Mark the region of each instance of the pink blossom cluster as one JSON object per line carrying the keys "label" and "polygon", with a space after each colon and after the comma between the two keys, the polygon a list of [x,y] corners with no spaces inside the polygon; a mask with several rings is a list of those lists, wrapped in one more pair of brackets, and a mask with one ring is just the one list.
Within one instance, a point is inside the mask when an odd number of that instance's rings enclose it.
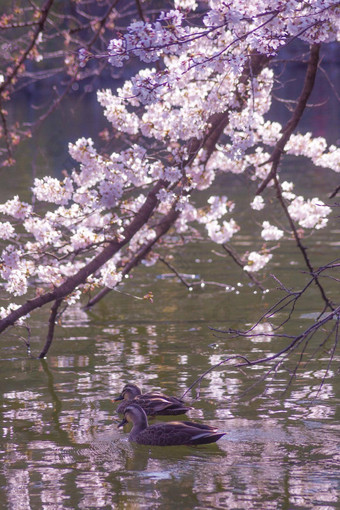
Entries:
{"label": "pink blossom cluster", "polygon": [[149,63],[158,60],[162,53],[174,52],[178,47],[178,43],[183,44],[188,34],[187,28],[182,27],[183,15],[179,10],[174,10],[167,12],[162,12],[155,23],[145,23],[141,21],[134,22],[129,25],[127,34],[123,38],[111,40],[108,48],[109,52],[109,61],[113,66],[122,67],[124,60],[129,58],[130,54],[138,57],[144,62]]}
{"label": "pink blossom cluster", "polygon": [[[175,70],[168,67],[169,72],[160,79],[159,72],[147,73],[147,77],[139,76],[138,83],[145,93],[141,93],[141,101],[147,104],[155,100],[158,87],[172,87],[179,75],[193,68],[201,67],[205,69],[212,67],[220,72],[225,71],[225,63],[232,63],[238,71],[242,62],[246,61],[247,50],[252,49],[269,56],[276,55],[281,46],[295,38],[300,38],[311,44],[338,40],[340,29],[340,5],[334,0],[310,0],[306,3],[299,0],[259,0],[253,3],[246,0],[232,0],[225,2],[218,0],[209,0],[210,8],[202,19],[206,29],[185,25],[181,9],[191,9],[191,2],[176,1],[176,9],[167,13],[162,13],[154,24],[137,22],[131,24],[126,35],[118,39],[112,39],[108,48],[110,64],[119,67],[132,56],[137,56],[142,62],[153,62],[167,55],[178,55],[182,57]],[[158,86],[150,90],[151,82]],[[197,3],[193,2],[192,9],[196,8]],[[141,86],[144,79],[145,85]]]}

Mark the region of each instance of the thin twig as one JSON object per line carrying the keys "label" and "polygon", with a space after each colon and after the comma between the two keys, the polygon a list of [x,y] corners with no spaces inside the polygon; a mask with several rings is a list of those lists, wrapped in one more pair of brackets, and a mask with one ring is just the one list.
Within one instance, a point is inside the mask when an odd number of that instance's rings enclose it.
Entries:
{"label": "thin twig", "polygon": [[[333,310],[326,316],[316,322],[302,333],[294,337],[287,347],[272,355],[254,360],[250,360],[244,356],[238,355],[234,355],[224,359],[207,370],[187,388],[182,397],[186,395],[195,385],[199,384],[199,388],[202,381],[205,376],[212,371],[217,368],[233,359],[239,358],[244,359],[244,363],[234,364],[233,368],[241,368],[245,366],[252,366],[265,364],[271,361],[278,360],[256,383],[246,390],[247,392],[262,381],[266,379],[269,375],[281,365],[288,356],[291,351],[295,350],[304,340],[307,344],[315,333],[324,325],[335,317],[337,317],[337,325],[339,321],[340,307],[339,305],[335,310]],[[245,333],[240,331],[239,332],[233,331],[240,336],[245,336]],[[337,345],[338,339],[338,327],[336,328],[337,336],[335,346]],[[334,357],[335,348],[334,346],[332,357]],[[199,389],[196,396],[196,398],[199,398]],[[294,370],[292,377],[296,374]],[[273,337],[278,336],[273,333]],[[300,355],[300,361],[302,359]]]}
{"label": "thin twig", "polygon": [[[242,268],[243,271],[246,265],[247,264],[243,263],[238,255],[235,250],[228,245],[227,244],[223,244],[222,246],[224,250],[225,250],[238,266]],[[263,291],[265,290],[265,289],[259,281],[249,271],[244,271],[247,275],[249,279]]]}
{"label": "thin twig", "polygon": [[43,32],[44,26],[51,8],[54,0],[46,0],[46,1],[40,10],[40,17],[36,25],[36,29],[34,30],[32,38],[30,42],[27,47],[9,73],[5,78],[3,82],[0,86],[0,95],[13,80],[16,76],[21,67],[34,47],[40,33]]}
{"label": "thin twig", "polygon": [[185,286],[188,289],[192,288],[190,287],[192,286],[185,281],[185,280],[172,264],[167,261],[164,257],[159,257],[158,261],[159,260],[169,268],[176,276]]}
{"label": "thin twig", "polygon": [[[196,399],[200,398],[199,397],[199,394],[200,384],[205,376],[212,371],[223,364],[226,363],[231,360],[236,359],[242,359],[245,361],[244,365],[248,364],[249,366],[251,363],[245,356],[241,355],[234,355],[232,356],[228,356],[230,357],[224,359],[217,364],[211,367],[207,370],[187,388],[180,398],[182,399],[192,388],[198,384],[199,384],[199,387],[196,392]],[[239,365],[235,365],[233,366],[237,366]]]}
{"label": "thin twig", "polygon": [[324,382],[329,372],[330,367],[332,362],[334,358],[336,348],[338,343],[339,335],[339,319],[338,319],[334,328],[335,332],[335,339],[333,347],[331,351],[331,352],[327,366],[321,382],[315,397],[316,399],[319,394],[324,384]]}

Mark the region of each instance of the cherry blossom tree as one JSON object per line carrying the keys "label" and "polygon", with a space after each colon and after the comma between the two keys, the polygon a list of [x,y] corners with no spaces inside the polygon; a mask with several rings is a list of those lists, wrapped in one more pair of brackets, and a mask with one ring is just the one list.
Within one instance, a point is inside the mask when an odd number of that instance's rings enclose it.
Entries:
{"label": "cherry blossom tree", "polygon": [[[0,270],[4,291],[14,297],[9,306],[0,310],[0,333],[10,326],[29,323],[29,315],[40,307],[52,303],[47,342],[40,356],[45,356],[52,341],[55,321],[62,304],[71,306],[84,295],[89,295],[87,306],[92,306],[114,288],[141,262],[152,265],[159,259],[158,244],[167,245],[169,232],[176,231],[186,243],[191,241],[197,225],[201,225],[209,239],[224,247],[252,280],[274,257],[270,246],[286,235],[284,230],[267,219],[258,232],[263,241],[263,249],[241,254],[231,253],[230,241],[240,230],[237,218],[233,216],[233,197],[210,195],[204,206],[197,206],[196,198],[201,191],[209,191],[217,176],[224,173],[245,174],[258,188],[249,201],[254,212],[265,210],[270,198],[275,197],[287,218],[286,233],[293,236],[326,308],[333,314],[337,308],[328,298],[304,246],[301,232],[325,228],[332,208],[318,197],[310,199],[294,193],[294,183],[280,180],[280,166],[285,155],[292,157],[305,156],[315,167],[340,171],[340,149],[321,138],[299,133],[298,127],[315,84],[322,48],[339,40],[340,3],[329,0],[261,0],[253,3],[243,0],[211,1],[175,0],[169,8],[158,12],[143,10],[143,2],[137,2],[140,16],[112,38],[105,49],[87,45],[79,48],[77,72],[83,72],[92,66],[109,64],[118,70],[132,63],[139,70],[117,90],[98,90],[98,100],[122,148],[119,152],[104,153],[97,149],[93,140],[82,138],[69,145],[69,151],[77,166],[71,173],[60,180],[49,176],[35,180],[32,189],[32,204],[22,201],[17,195],[0,206],[3,220],[0,224],[0,233],[3,244]],[[297,40],[308,55],[305,64],[305,79],[294,100],[290,119],[285,126],[269,120],[276,74],[273,64],[287,45]],[[36,46],[53,1],[49,0],[41,10],[34,34]],[[2,93],[18,75],[25,58],[23,54],[11,71],[2,78]],[[5,116],[2,112],[5,139],[9,139]]]}

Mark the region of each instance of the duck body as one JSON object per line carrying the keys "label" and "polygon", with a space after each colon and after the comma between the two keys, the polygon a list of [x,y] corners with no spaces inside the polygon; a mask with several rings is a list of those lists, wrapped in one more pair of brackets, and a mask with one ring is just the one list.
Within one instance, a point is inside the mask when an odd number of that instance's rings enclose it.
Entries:
{"label": "duck body", "polygon": [[120,414],[124,414],[125,410],[130,403],[134,402],[144,409],[145,413],[149,416],[160,415],[177,415],[184,414],[192,408],[185,405],[184,401],[175,397],[171,397],[160,393],[148,393],[142,394],[140,388],[134,384],[128,383],[123,389],[120,395],[113,400],[116,401],[123,400],[116,410]]}
{"label": "duck body", "polygon": [[129,435],[129,441],[135,442],[139,444],[161,446],[196,445],[214,443],[226,433],[217,432],[217,428],[207,425],[191,422],[171,422],[159,423],[149,426],[145,411],[137,403],[133,402],[125,408],[124,418],[118,426],[119,428],[128,422],[133,422],[133,427]]}

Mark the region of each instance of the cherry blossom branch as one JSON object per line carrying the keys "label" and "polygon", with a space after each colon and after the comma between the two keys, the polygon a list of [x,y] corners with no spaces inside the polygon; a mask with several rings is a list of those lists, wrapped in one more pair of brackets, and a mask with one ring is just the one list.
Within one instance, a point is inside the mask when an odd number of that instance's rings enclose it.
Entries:
{"label": "cherry blossom branch", "polygon": [[303,88],[292,116],[286,125],[283,129],[283,133],[280,139],[276,144],[274,149],[269,159],[262,164],[272,163],[272,167],[269,173],[257,190],[256,194],[259,196],[269,183],[277,174],[278,170],[278,166],[286,144],[297,126],[305,110],[308,99],[310,96],[314,87],[315,80],[318,67],[320,48],[320,44],[315,44],[311,46],[310,52],[310,56],[305,77]]}
{"label": "cherry blossom branch", "polygon": [[[210,126],[207,131],[207,134],[200,140],[195,139],[190,141],[188,145],[189,149],[189,157],[183,166],[183,170],[188,165],[192,164],[202,146],[206,151],[205,164],[210,157],[224,129],[228,122],[229,116],[229,111],[221,113],[212,115],[208,121],[207,125]],[[160,237],[164,235],[179,216],[179,212],[173,207],[170,216],[163,218],[162,222],[156,227],[157,234],[155,238],[144,245],[136,257],[131,260],[125,267],[122,272],[124,276],[144,258],[149,252],[154,244],[158,241]],[[255,75],[259,74],[269,59],[265,56],[254,53],[251,57],[248,68],[243,73],[239,81],[245,83],[249,78],[249,74]],[[97,295],[90,299],[85,308],[92,307],[110,292],[112,288],[103,288]]]}
{"label": "cherry blossom branch", "polygon": [[44,29],[45,23],[47,19],[50,10],[53,4],[54,0],[46,0],[40,10],[40,17],[37,23],[30,42],[25,50],[20,57],[16,64],[0,85],[0,96],[17,75],[19,71],[22,66],[35,45],[39,35]]}
{"label": "cherry blossom branch", "polygon": [[[306,265],[312,274],[314,270],[307,254],[307,250],[302,243],[299,235],[283,198],[280,184],[277,176],[278,168],[285,146],[298,124],[304,112],[309,98],[314,87],[316,75],[318,67],[320,48],[320,44],[311,45],[310,56],[305,77],[303,88],[293,113],[290,119],[283,130],[283,134],[275,146],[271,156],[265,163],[271,162],[272,166],[268,175],[259,187],[256,193],[258,195],[264,190],[271,180],[274,180],[274,184],[276,189],[278,199],[283,209],[288,220],[297,245],[302,254]],[[318,279],[316,277],[315,282],[319,289],[322,297],[327,306],[332,309],[332,305],[326,295]]]}
{"label": "cherry blossom branch", "polygon": [[83,267],[74,275],[70,277],[62,284],[51,292],[47,292],[35,298],[29,300],[7,315],[4,319],[0,320],[0,333],[12,325],[19,319],[25,316],[35,309],[40,307],[52,301],[63,299],[72,292],[80,285],[86,282],[87,278],[95,272],[132,239],[132,238],[147,221],[152,214],[158,202],[157,194],[162,188],[166,187],[166,182],[160,179],[148,194],[144,203],[140,208],[134,219],[130,223],[124,230],[121,240],[112,241],[96,256],[87,264]]}
{"label": "cherry blossom branch", "polygon": [[[208,122],[208,126],[212,126],[208,130],[207,134],[203,137],[201,141],[197,140],[193,140],[189,143],[190,151],[188,160],[184,163],[184,167],[192,164],[200,148],[204,147],[206,151],[205,162],[207,162],[213,151],[219,138],[223,132],[223,130],[227,124],[229,116],[229,111],[220,114],[212,115]],[[160,237],[164,235],[179,216],[179,212],[173,206],[168,216],[164,217],[156,229],[157,234],[154,239],[145,244],[134,258],[126,265],[122,272],[123,276],[129,273],[150,251],[153,245],[158,241]],[[249,67],[242,75],[240,82],[246,82],[249,77],[250,72],[254,75],[258,75],[268,60],[267,56],[259,55],[255,53],[252,57]],[[113,289],[106,287],[100,291],[87,303],[86,308],[92,307],[109,293]]]}
{"label": "cherry blossom branch", "polygon": [[[69,278],[61,285],[53,290],[28,301],[23,305],[9,313],[8,316],[0,321],[0,332],[4,331],[8,326],[12,325],[20,318],[28,314],[33,310],[55,300],[63,299],[81,284],[85,282],[88,277],[95,272],[126,244],[133,236],[148,220],[155,208],[158,201],[156,197],[159,190],[167,186],[165,181],[160,181],[149,194],[144,205],[131,223],[125,230],[123,236],[123,241],[110,242],[106,248],[94,258],[91,262],[81,269],[73,276]],[[227,113],[218,116],[216,124],[213,124],[204,140],[208,148],[208,152],[211,153],[214,145],[223,130],[223,128],[227,121]],[[172,225],[179,215],[178,211],[173,210],[171,221],[165,217],[158,227],[159,232],[152,244],[158,240]],[[150,246],[145,246],[145,248],[131,264],[131,268],[143,258],[150,250]],[[260,72],[262,66],[266,60],[264,57],[260,58],[254,57],[257,63],[256,72]],[[95,301],[91,300],[88,306]],[[102,295],[108,291],[104,290]],[[95,298],[96,302],[100,297]]]}
{"label": "cherry blossom branch", "polygon": [[[210,116],[207,123],[210,127],[205,135],[201,140],[195,139],[191,140],[188,145],[189,157],[186,164],[191,164],[201,148],[205,149],[204,163],[206,164],[211,156],[216,146],[216,145],[229,121],[229,109],[221,113],[217,113]],[[254,51],[249,57],[247,66],[240,77],[239,82],[242,84],[246,84],[248,80],[252,77],[259,75],[263,68],[268,63],[269,59],[266,55],[261,55]],[[246,98],[239,95],[239,106],[233,109],[236,111],[240,111],[243,103]]]}
{"label": "cherry blossom branch", "polygon": [[98,27],[96,31],[90,41],[87,43],[86,47],[89,51],[93,45],[96,41],[100,35],[101,31],[105,28],[105,24],[110,15],[120,0],[116,0],[112,2],[112,3],[108,8],[106,12],[103,17],[99,20]]}
{"label": "cherry blossom branch", "polygon": [[2,98],[0,94],[0,116],[2,121],[4,136],[7,152],[8,156],[7,160],[6,165],[9,166],[12,164],[13,160],[13,154],[9,134],[7,123],[6,114],[3,108],[2,103]]}
{"label": "cherry blossom branch", "polygon": [[[180,232],[190,231],[189,223],[196,221],[205,226],[211,239],[222,245],[239,229],[235,220],[225,221],[223,216],[232,210],[226,197],[210,196],[206,207],[198,207],[189,194],[194,190],[207,189],[220,171],[243,171],[247,158],[256,170],[265,157],[261,152],[266,140],[277,139],[278,128],[264,117],[269,110],[271,89],[276,75],[266,66],[290,35],[304,32],[304,39],[312,43],[312,52],[324,35],[313,31],[319,23],[325,29],[336,26],[335,11],[318,18],[314,6],[298,5],[292,12],[282,3],[282,36],[277,31],[277,11],[273,11],[269,1],[261,3],[257,16],[261,25],[247,34],[248,21],[254,20],[251,9],[233,0],[227,6],[220,2],[220,15],[214,8],[199,16],[201,28],[192,30],[187,12],[177,9],[156,13],[157,22],[144,24],[139,21],[121,28],[126,35],[110,42],[110,64],[124,66],[125,56],[120,60],[119,51],[138,50],[135,55],[148,64],[159,60],[162,70],[158,72],[147,65],[115,92],[99,91],[97,97],[123,148],[109,157],[97,152],[92,139],[83,137],[69,147],[70,154],[81,166],[61,180],[48,176],[35,180],[32,190],[35,203],[46,202],[52,205],[47,213],[36,214],[38,208],[14,198],[1,205],[1,213],[12,218],[0,224],[0,234],[4,241],[0,270],[4,290],[18,297],[29,293],[32,279],[55,286],[35,293],[35,297],[14,310],[16,302],[1,311],[0,331],[44,304],[66,299],[68,294],[80,300],[81,291],[97,285],[114,286],[150,253],[154,246],[180,216]],[[90,45],[95,44],[94,52],[100,52],[105,41],[104,31],[117,15],[109,16],[118,0],[110,1],[103,17],[97,18],[88,7],[94,4],[75,8],[75,17],[50,12],[42,39],[35,42],[37,47],[28,58],[62,58],[70,76],[65,91],[49,109],[46,115],[55,109],[75,81],[102,71],[93,62],[85,70]],[[272,154],[273,181],[278,186],[277,172],[285,142],[282,137],[292,133],[307,105],[306,93],[312,57],[310,56],[304,87],[292,116]],[[311,155],[313,163],[330,164],[335,171],[339,157],[337,149],[332,147],[316,158]],[[62,49],[45,53],[39,43],[56,44],[55,36],[68,38],[65,42],[71,50],[66,59]],[[258,270],[272,257],[251,252],[248,262],[250,272]],[[294,311],[298,293],[290,293],[271,313],[290,308],[289,319]],[[270,242],[284,234],[267,223],[260,235]],[[18,71],[12,85],[22,78],[16,89],[36,77],[33,64],[31,72]],[[184,44],[189,34],[201,37],[202,43]],[[110,290],[105,288],[89,301],[90,307]],[[78,47],[82,39],[79,67],[71,48]],[[317,227],[325,227],[330,208],[321,216]],[[61,23],[73,23],[75,38],[70,30],[61,31]],[[240,36],[239,42],[226,56],[225,47]],[[320,274],[307,264],[313,282],[317,282]],[[191,65],[204,59],[207,64],[187,72]],[[128,4],[136,11],[141,3],[134,0]],[[7,143],[17,135],[7,129]],[[263,203],[256,202],[253,209],[260,210]],[[224,54],[216,59],[216,53],[223,47]],[[220,28],[215,26],[216,20],[224,20]],[[168,50],[156,51],[164,43]],[[254,263],[254,254],[259,257],[260,263]],[[225,148],[216,146],[220,139]],[[50,321],[51,338],[54,330]],[[126,3],[122,8],[126,17]],[[209,24],[209,30],[200,29]],[[84,42],[90,32],[89,42]]]}
{"label": "cherry blossom branch", "polygon": [[[155,237],[150,240],[143,245],[138,251],[136,255],[130,259],[130,261],[126,264],[122,270],[123,277],[129,274],[131,270],[139,264],[150,252],[152,248],[159,240],[171,227],[179,216],[180,212],[176,208],[177,200],[166,216],[162,218],[161,222],[157,225],[156,229],[156,233]],[[92,307],[114,289],[112,288],[104,287],[92,298],[88,302],[85,308],[88,309]],[[116,286],[120,285],[118,282]]]}
{"label": "cherry blossom branch", "polygon": [[[283,197],[282,192],[281,186],[277,177],[277,175],[274,175],[274,183],[277,193],[277,197],[282,208],[287,218],[294,236],[297,245],[304,259],[306,265],[311,274],[314,274],[314,269],[309,259],[307,252],[307,248],[303,244],[300,237],[293,220],[289,212]],[[333,305],[326,295],[325,291],[319,281],[318,277],[316,276],[314,281],[318,288],[325,303],[325,305],[331,309],[333,309]]]}
{"label": "cherry blossom branch", "polygon": [[[251,35],[272,22],[279,13],[278,9],[277,11],[272,11],[272,17],[267,20],[260,25],[242,35],[237,37],[221,50],[210,57],[206,59],[202,62],[192,64],[189,68],[190,69],[195,67],[206,63],[215,59],[224,53],[225,53],[234,45],[238,42],[240,42],[244,40]],[[212,31],[218,30],[226,25],[223,25],[213,28]],[[201,35],[197,37],[201,37]],[[208,34],[203,34],[206,35]]]}
{"label": "cherry blossom branch", "polygon": [[143,22],[145,22],[146,21],[144,15],[140,0],[135,0],[136,2],[137,10],[140,17]]}
{"label": "cherry blossom branch", "polygon": [[62,302],[62,299],[57,299],[51,309],[49,320],[49,325],[48,332],[46,340],[45,345],[38,357],[39,358],[41,359],[45,357],[52,343],[54,335],[55,323],[58,311],[59,308]]}

